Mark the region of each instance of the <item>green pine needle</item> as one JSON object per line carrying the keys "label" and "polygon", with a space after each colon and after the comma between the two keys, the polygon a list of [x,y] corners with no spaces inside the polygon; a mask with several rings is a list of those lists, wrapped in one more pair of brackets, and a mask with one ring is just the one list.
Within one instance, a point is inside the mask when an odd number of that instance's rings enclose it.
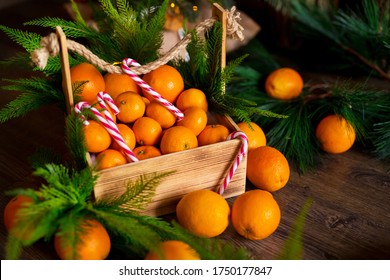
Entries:
{"label": "green pine needle", "polygon": [[309,210],[313,202],[313,198],[308,198],[302,208],[294,222],[293,227],[286,240],[283,247],[281,252],[276,259],[283,260],[301,260],[303,256],[303,238],[304,226],[307,216]]}
{"label": "green pine needle", "polygon": [[176,67],[183,77],[186,83],[186,88],[197,88],[201,90],[206,94],[209,104],[210,110],[222,115],[226,114],[237,120],[242,121],[249,122],[254,115],[277,118],[282,118],[287,117],[282,114],[278,114],[259,108],[257,104],[251,100],[230,93],[229,83],[235,79],[236,70],[246,57],[245,55],[231,60],[223,70],[221,67],[221,48],[222,28],[220,23],[216,22],[212,28],[205,35],[205,40],[200,39],[199,35],[192,31],[192,39],[186,48],[191,60],[187,61],[180,59],[174,62]]}
{"label": "green pine needle", "polygon": [[266,0],[272,5],[278,9],[284,5],[283,11],[293,19],[298,25],[297,31],[311,40],[317,38],[323,43],[325,39],[329,44],[329,49],[338,59],[337,67],[342,63],[347,63],[350,68],[355,70],[358,65],[366,74],[376,73],[379,77],[390,80],[389,67],[390,63],[388,46],[390,42],[390,2],[386,1],[366,0],[362,0],[362,8],[357,8],[357,5],[346,9],[342,9],[331,4],[328,9],[324,9],[320,4],[301,0],[295,0],[291,1],[281,0]]}
{"label": "green pine needle", "polygon": [[30,112],[39,108],[45,105],[56,104],[62,108],[65,108],[65,104],[63,94],[59,85],[55,82],[43,78],[33,77],[34,78],[14,79],[16,80],[5,79],[5,81],[11,83],[2,87],[3,89],[13,91],[22,92],[16,98],[8,103],[5,107],[0,110],[0,123],[6,122],[12,119],[24,116]]}
{"label": "green pine needle", "polygon": [[94,207],[97,209],[105,209],[110,211],[119,212],[138,212],[144,210],[154,197],[156,189],[161,181],[166,177],[174,173],[174,171],[170,171],[172,172],[154,173],[140,176],[137,180],[133,182],[131,181],[127,183],[126,190],[124,193],[119,196],[112,196],[95,202]]}

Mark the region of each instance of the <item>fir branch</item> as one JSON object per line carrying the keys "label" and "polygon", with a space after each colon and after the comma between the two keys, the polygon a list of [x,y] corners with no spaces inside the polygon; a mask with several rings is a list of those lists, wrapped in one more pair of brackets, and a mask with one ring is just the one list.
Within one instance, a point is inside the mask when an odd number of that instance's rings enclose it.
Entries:
{"label": "fir branch", "polygon": [[[268,141],[268,145],[273,146],[278,149],[284,154],[291,164],[295,164],[299,172],[303,173],[317,166],[321,162],[319,146],[315,137],[315,127],[322,118],[330,114],[337,114],[343,116],[353,127],[356,133],[357,141],[368,146],[372,145],[374,139],[385,145],[387,139],[378,138],[378,135],[372,138],[374,125],[379,120],[385,120],[390,110],[390,96],[382,91],[366,89],[365,84],[353,84],[349,81],[340,81],[332,85],[325,85],[318,87],[314,86],[305,88],[299,98],[287,102],[275,100],[267,97],[264,92],[260,108],[278,113],[282,112],[289,116],[287,119],[277,120],[258,118],[254,120],[266,131]],[[378,104],[378,100],[381,100],[381,104]]]}
{"label": "fir branch", "polygon": [[7,34],[13,41],[20,45],[24,48],[30,53],[35,50],[35,49],[40,48],[40,42],[42,38],[43,37],[35,33],[12,28],[1,25],[0,26],[0,30]]}
{"label": "fir branch", "polygon": [[18,97],[8,103],[5,107],[0,110],[0,122],[5,122],[11,119],[21,117],[32,111],[37,109],[45,105],[52,104],[62,105],[65,106],[63,94],[61,88],[58,84],[47,79],[39,78],[27,78],[23,79],[16,79],[14,80],[4,79],[11,84],[1,87],[6,90],[22,92]]}
{"label": "fir branch", "polygon": [[44,27],[48,27],[54,30],[58,26],[60,25],[67,37],[74,38],[87,37],[91,37],[96,35],[97,31],[87,26],[84,22],[79,20],[76,22],[71,21],[59,18],[47,17],[36,19],[24,23],[24,25],[28,25]]}
{"label": "fir branch", "polygon": [[297,217],[294,222],[293,227],[287,238],[281,251],[277,259],[282,260],[301,260],[303,253],[303,236],[304,226],[307,216],[309,210],[313,202],[313,198],[308,198],[305,202]]}
{"label": "fir branch", "polygon": [[0,65],[1,69],[8,69],[12,68],[14,69],[31,70],[31,60],[29,55],[24,52],[17,52],[14,56],[4,60],[0,61]]}
{"label": "fir branch", "polygon": [[211,110],[222,115],[226,114],[240,121],[249,122],[254,115],[278,118],[282,118],[287,116],[281,114],[277,114],[257,107],[257,104],[251,100],[242,98],[237,95],[233,92],[226,92],[225,89],[231,89],[229,83],[235,79],[236,69],[246,57],[245,55],[231,60],[223,70],[221,67],[221,45],[222,31],[221,24],[217,21],[212,29],[208,31],[205,36],[206,40],[201,40],[195,32],[192,32],[192,39],[187,48],[190,58],[189,62],[182,59],[175,62],[175,66],[182,75],[186,83],[186,87],[192,87],[200,89],[206,94],[209,104]]}
{"label": "fir branch", "polygon": [[[286,3],[287,7],[285,11],[300,24],[300,31],[309,38],[324,37],[337,46],[337,51],[342,51],[342,59],[348,59],[353,63],[351,66],[357,62],[360,67],[367,72],[374,70],[379,76],[385,79],[390,79],[389,66],[389,54],[387,46],[390,40],[390,6],[389,2],[378,1],[374,0],[362,0],[363,8],[357,12],[353,12],[352,9],[345,11],[336,8],[325,10],[320,6],[303,0],[294,0]],[[275,6],[275,1],[268,1]],[[348,56],[344,56],[347,52]]]}
{"label": "fir branch", "polygon": [[283,113],[288,116],[288,118],[275,120],[267,118],[254,118],[255,123],[256,122],[265,130],[267,138],[267,145],[271,146],[279,150],[288,160],[291,166],[295,166],[298,171],[303,173],[310,169],[314,168],[318,164],[319,157],[318,146],[314,134],[314,130],[311,118],[310,119],[311,111],[298,100],[286,103],[285,102],[270,100],[267,105],[263,105],[268,109],[278,113]]}
{"label": "fir branch", "polygon": [[[106,227],[112,236],[120,240],[121,247],[125,247],[140,257],[143,257],[149,249],[155,247],[157,243],[161,240],[159,234],[152,228],[139,222],[136,215],[134,217],[128,213],[121,213],[116,211],[112,212],[107,210],[102,210],[95,208],[91,208],[90,210]],[[159,221],[155,217],[154,220]]]}
{"label": "fir branch", "polygon": [[102,199],[94,203],[94,207],[97,209],[105,209],[114,212],[138,212],[144,210],[152,199],[158,186],[162,179],[174,173],[174,171],[169,172],[155,173],[139,176],[141,177],[134,182],[128,182],[126,186],[126,191],[119,196],[112,196],[109,198]]}
{"label": "fir branch", "polygon": [[84,125],[78,116],[73,112],[66,117],[65,124],[65,131],[66,129],[65,138],[65,143],[69,152],[71,157],[70,162],[71,166],[76,170],[82,170],[88,166],[86,155],[87,151],[85,144],[85,140],[83,130]]}
{"label": "fir branch", "polygon": [[378,158],[382,160],[389,161],[390,159],[390,144],[389,146],[390,140],[390,120],[386,121],[385,121],[374,124],[374,127],[373,131],[372,136],[374,147],[374,155],[378,157]]}
{"label": "fir branch", "polygon": [[38,167],[43,167],[47,164],[52,163],[57,164],[61,164],[63,160],[62,155],[56,153],[51,149],[44,147],[38,147],[36,151],[29,159],[30,164],[31,166],[34,170],[40,168]]}

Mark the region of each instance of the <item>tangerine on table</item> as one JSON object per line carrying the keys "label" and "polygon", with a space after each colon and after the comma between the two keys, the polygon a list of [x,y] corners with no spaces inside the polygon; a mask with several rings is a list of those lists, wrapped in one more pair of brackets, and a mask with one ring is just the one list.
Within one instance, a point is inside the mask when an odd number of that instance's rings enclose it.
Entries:
{"label": "tangerine on table", "polygon": [[117,118],[124,123],[131,123],[144,115],[146,106],[142,98],[137,92],[128,91],[120,94],[116,97],[115,102],[120,112],[117,114]]}
{"label": "tangerine on table", "polygon": [[153,146],[147,146],[143,145],[145,146],[139,146],[134,149],[133,152],[139,160],[142,160],[155,157],[162,155],[161,154],[160,150],[157,147]]}
{"label": "tangerine on table", "polygon": [[155,99],[148,104],[147,103],[145,114],[146,116],[151,118],[155,120],[160,124],[163,129],[166,129],[174,125],[176,121],[176,116],[164,106],[157,101]]}
{"label": "tangerine on table", "polygon": [[141,89],[131,77],[124,73],[123,74],[113,73],[106,73],[104,76],[105,86],[105,90],[111,97],[111,98],[115,100],[118,95],[124,92],[129,91],[135,92],[139,94],[141,93]]}
{"label": "tangerine on table", "polygon": [[352,147],[354,143],[356,138],[356,134],[354,128],[343,117],[333,114],[334,115],[329,115],[321,120],[317,126],[316,129],[315,135],[320,144],[320,147],[323,151],[334,154],[342,153],[348,150]]}
{"label": "tangerine on table", "polygon": [[211,125],[207,125],[204,129],[197,137],[199,145],[200,146],[202,146],[216,143],[221,142],[226,140],[230,133],[227,127],[223,125],[219,124],[209,124]]}
{"label": "tangerine on table", "polygon": [[[136,140],[135,135],[133,131],[128,125],[124,124],[117,124],[117,127],[126,145],[132,150],[136,145]],[[115,150],[122,151],[122,147],[114,140],[113,139],[110,148]]]}
{"label": "tangerine on table", "polygon": [[167,129],[164,133],[161,140],[160,145],[160,149],[163,154],[167,154],[186,150],[198,147],[198,143],[197,138],[191,129],[183,126],[174,126]]}
{"label": "tangerine on table", "polygon": [[144,259],[147,260],[200,260],[199,254],[192,248],[188,244],[181,241],[175,240],[169,240],[160,243],[156,249],[148,252]]}
{"label": "tangerine on table", "polygon": [[106,129],[101,124],[94,120],[88,120],[89,124],[83,127],[83,130],[85,142],[86,147],[88,152],[97,153],[101,152],[107,149],[111,144],[112,139],[110,135]]}
{"label": "tangerine on table", "polygon": [[241,131],[245,133],[248,138],[248,152],[256,148],[261,146],[265,146],[267,141],[266,142],[266,137],[263,131],[260,126],[253,122],[249,122],[249,126],[247,122],[241,122],[237,124],[237,125]]}
{"label": "tangerine on table", "polygon": [[233,227],[239,234],[248,239],[255,240],[260,240],[266,238],[276,231],[280,223],[281,215],[280,207],[270,192],[261,190],[250,190],[240,195],[234,200],[231,211],[231,219]]}
{"label": "tangerine on table", "polygon": [[[165,99],[170,102],[174,103],[179,95],[184,89],[184,81],[181,75],[178,70],[171,66],[167,65],[162,65],[156,69],[151,71],[143,76],[143,80]],[[148,99],[153,100],[153,97],[149,95],[146,90],[142,89],[143,93]]]}
{"label": "tangerine on table", "polygon": [[179,110],[184,111],[189,108],[192,107],[197,107],[203,109],[206,113],[208,110],[208,103],[207,98],[204,92],[198,89],[194,88],[190,88],[188,89],[183,91],[178,97],[176,101],[176,106]]}
{"label": "tangerine on table", "polygon": [[96,158],[96,170],[101,170],[106,169],[125,164],[127,163],[127,160],[123,153],[113,149],[106,149],[98,154]]}
{"label": "tangerine on table", "polygon": [[256,187],[271,192],[276,191],[284,187],[287,183],[289,179],[290,175],[290,171],[289,164],[287,160],[283,154],[278,150],[272,147],[268,146],[263,146],[256,148],[248,153],[247,162],[247,177],[250,182]]}
{"label": "tangerine on table", "polygon": [[271,72],[268,76],[265,82],[265,90],[268,95],[273,98],[283,100],[289,100],[299,96],[301,93],[304,85],[303,80],[300,74],[295,70],[291,68],[285,67],[283,68],[279,68]]}
{"label": "tangerine on table", "polygon": [[161,138],[162,134],[162,129],[160,124],[155,120],[149,117],[141,117],[135,121],[132,128],[135,134],[136,140],[139,145],[146,145],[150,146],[157,145],[159,142]]}
{"label": "tangerine on table", "polygon": [[105,84],[103,76],[95,66],[89,63],[84,62],[77,65],[71,67],[70,70],[71,83],[80,82],[85,82],[82,87],[81,96],[81,101],[85,101],[91,104],[96,102],[98,93],[105,90]]}
{"label": "tangerine on table", "polygon": [[215,192],[207,189],[200,189],[186,194],[182,197],[176,207],[176,214],[179,224],[194,234],[201,237],[208,237],[208,238],[217,236],[224,232],[227,227],[228,227],[229,221],[230,208],[226,200],[222,196]]}
{"label": "tangerine on table", "polygon": [[185,117],[181,120],[177,122],[177,125],[186,127],[192,130],[197,137],[203,130],[206,127],[207,123],[207,115],[205,111],[201,108],[195,107],[190,107],[183,112],[184,116]]}
{"label": "tangerine on table", "polygon": [[80,229],[74,232],[71,236],[67,236],[58,232],[54,238],[54,244],[55,250],[60,259],[65,260],[102,260],[106,259],[110,252],[111,248],[111,242],[109,234],[103,225],[98,221],[94,219],[90,219],[84,220],[80,223]]}

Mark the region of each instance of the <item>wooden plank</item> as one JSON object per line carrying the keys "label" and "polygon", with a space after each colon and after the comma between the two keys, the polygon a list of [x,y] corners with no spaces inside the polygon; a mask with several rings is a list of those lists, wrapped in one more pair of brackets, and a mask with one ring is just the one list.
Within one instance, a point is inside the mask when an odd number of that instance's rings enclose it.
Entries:
{"label": "wooden plank", "polygon": [[70,69],[67,46],[66,37],[60,26],[56,27],[57,36],[59,37],[60,49],[61,70],[62,72],[62,86],[65,97],[66,102],[67,114],[70,114],[73,109],[74,105],[72,86],[70,73]]}

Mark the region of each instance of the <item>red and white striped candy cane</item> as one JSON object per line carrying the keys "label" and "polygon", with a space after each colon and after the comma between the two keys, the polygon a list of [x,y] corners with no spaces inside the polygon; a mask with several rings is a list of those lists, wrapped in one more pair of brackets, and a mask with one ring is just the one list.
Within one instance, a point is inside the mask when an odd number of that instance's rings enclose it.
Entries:
{"label": "red and white striped candy cane", "polygon": [[[100,122],[113,138],[120,146],[124,151],[127,158],[130,162],[135,162],[139,160],[127,145],[124,140],[120,133],[120,132],[112,118],[107,110],[106,104],[104,104],[104,99],[101,104],[99,100],[99,102],[102,108],[104,108],[105,116],[109,119],[107,119],[101,114],[99,110],[93,107],[87,102],[80,102],[75,105],[75,114],[82,114],[82,109],[90,108],[91,110]],[[87,125],[89,123],[84,119],[84,125]],[[105,99],[104,92],[100,97],[100,98],[104,97]]]}
{"label": "red and white striped candy cane", "polygon": [[221,195],[223,194],[231,180],[234,174],[237,169],[243,158],[246,154],[248,150],[248,139],[246,135],[242,132],[238,131],[235,131],[228,136],[227,140],[231,140],[236,138],[240,138],[242,142],[239,152],[228,173],[224,180],[222,185],[218,188],[217,192]]}
{"label": "red and white striped candy cane", "polygon": [[136,82],[140,87],[144,89],[155,99],[161,104],[164,106],[171,112],[175,115],[178,121],[182,120],[184,118],[184,114],[176,107],[170,102],[165,99],[149,85],[130,69],[130,66],[141,66],[139,63],[132,59],[128,58],[127,58],[123,60],[122,65],[122,70]]}

